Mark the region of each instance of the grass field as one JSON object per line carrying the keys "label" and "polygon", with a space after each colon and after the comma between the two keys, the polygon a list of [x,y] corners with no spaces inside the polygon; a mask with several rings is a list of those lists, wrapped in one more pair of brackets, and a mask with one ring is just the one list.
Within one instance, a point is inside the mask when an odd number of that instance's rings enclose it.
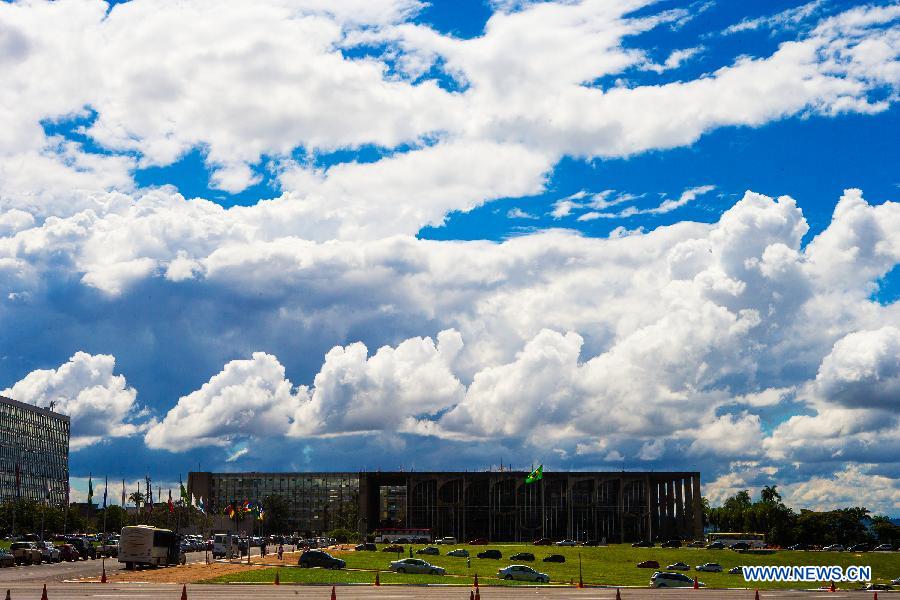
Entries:
{"label": "grass field", "polygon": [[[656,559],[664,570],[666,565],[680,560],[692,566],[689,576],[697,575],[699,580],[714,588],[737,587],[757,587],[761,589],[815,587],[815,584],[773,583],[746,584],[741,575],[728,575],[727,570],[737,565],[838,565],[844,567],[852,565],[872,566],[874,582],[886,583],[900,575],[900,553],[849,553],[780,551],[772,555],[746,555],[728,550],[636,548],[625,545],[578,548],[536,547],[524,544],[496,544],[487,546],[465,546],[441,547],[442,556],[417,556],[447,569],[447,576],[403,575],[386,572],[389,562],[397,559],[398,554],[379,552],[333,552],[347,562],[347,571],[290,568],[280,569],[280,580],[284,582],[313,583],[374,583],[376,569],[381,571],[381,582],[386,584],[401,583],[420,583],[469,584],[476,572],[482,585],[509,584],[496,578],[497,570],[513,563],[506,558],[518,552],[532,552],[537,560],[530,566],[551,576],[551,584],[578,582],[580,553],[585,584],[647,586],[654,569],[636,569],[637,562]],[[273,582],[276,569],[261,569],[224,576],[210,581],[214,583],[241,582]],[[695,572],[693,567],[706,562],[718,562],[726,570],[722,573]],[[446,552],[457,547],[467,548],[472,556],[470,569],[466,567],[466,559],[445,556]],[[475,554],[487,548],[499,549],[505,558],[498,560],[476,559]],[[542,558],[552,553],[565,555],[566,563],[543,563]],[[841,588],[858,588],[859,584],[837,584]]]}

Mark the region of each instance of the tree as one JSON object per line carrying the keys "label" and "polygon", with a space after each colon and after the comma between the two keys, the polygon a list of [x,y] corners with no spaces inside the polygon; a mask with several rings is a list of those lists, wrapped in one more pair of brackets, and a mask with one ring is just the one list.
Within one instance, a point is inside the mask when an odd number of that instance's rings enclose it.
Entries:
{"label": "tree", "polygon": [[767,503],[777,504],[781,504],[782,498],[780,494],[777,490],[777,485],[773,485],[771,486],[763,486],[761,493],[761,501]]}
{"label": "tree", "polygon": [[265,512],[265,516],[266,530],[271,533],[276,533],[280,534],[289,533],[290,529],[289,519],[290,515],[288,503],[284,497],[280,495],[273,494],[265,497],[262,502]]}

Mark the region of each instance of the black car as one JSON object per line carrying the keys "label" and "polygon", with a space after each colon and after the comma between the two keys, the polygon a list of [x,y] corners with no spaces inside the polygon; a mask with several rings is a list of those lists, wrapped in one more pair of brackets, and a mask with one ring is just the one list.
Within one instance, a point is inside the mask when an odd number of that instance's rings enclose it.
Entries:
{"label": "black car", "polygon": [[589,547],[593,547],[600,546],[601,544],[601,540],[589,540],[584,542],[584,546]]}
{"label": "black car", "polygon": [[801,543],[797,543],[787,548],[789,550],[800,551],[804,551],[809,550],[809,546],[806,544]]}
{"label": "black car", "polygon": [[543,562],[560,563],[564,563],[566,559],[565,560],[565,556],[557,554],[553,554],[548,556],[543,559]]}
{"label": "black car", "polygon": [[645,548],[654,547],[654,543],[651,541],[639,541],[632,544],[633,549],[634,548]]}
{"label": "black car", "polygon": [[477,554],[477,558],[482,559],[502,559],[502,554],[499,550],[489,549],[490,550],[485,550]]}
{"label": "black car", "polygon": [[680,548],[682,544],[680,540],[669,540],[663,543],[662,543],[660,547],[663,548]]}
{"label": "black car", "polygon": [[848,550],[850,552],[868,552],[870,549],[869,545],[864,543],[860,543],[849,547]]}
{"label": "black car", "polygon": [[521,552],[511,556],[510,559],[512,561],[526,561],[528,562],[536,560],[534,554],[527,552]]}
{"label": "black car", "polygon": [[97,558],[96,549],[90,542],[83,538],[77,537],[73,537],[69,539],[69,543],[73,545],[77,551],[80,558],[85,560]]}
{"label": "black car", "polygon": [[362,543],[355,546],[355,551],[377,551],[377,546],[373,543]]}
{"label": "black car", "polygon": [[725,543],[720,540],[718,540],[711,543],[706,546],[706,549],[714,549],[716,550],[725,549]]}
{"label": "black car", "polygon": [[343,569],[346,564],[344,560],[333,557],[329,554],[321,550],[306,550],[300,557],[298,561],[298,565],[303,568],[309,568],[318,567],[330,569]]}
{"label": "black car", "polygon": [[746,542],[735,542],[729,546],[730,549],[735,551],[740,550],[750,550],[750,544]]}

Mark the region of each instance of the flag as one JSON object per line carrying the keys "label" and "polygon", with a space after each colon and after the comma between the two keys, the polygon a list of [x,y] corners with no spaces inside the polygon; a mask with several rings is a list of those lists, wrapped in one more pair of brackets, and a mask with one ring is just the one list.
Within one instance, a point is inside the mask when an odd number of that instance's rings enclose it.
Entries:
{"label": "flag", "polygon": [[104,493],[103,498],[103,508],[105,509],[107,506],[108,483],[108,476],[106,476],[105,481]]}
{"label": "flag", "polygon": [[180,490],[180,495],[182,500],[187,504],[191,501],[190,500],[189,496],[185,487],[181,481],[181,477],[179,478]]}
{"label": "flag", "polygon": [[198,505],[197,500],[193,493],[191,493],[191,501],[190,506],[191,506],[196,508]]}
{"label": "flag", "polygon": [[224,509],[224,514],[228,514],[229,518],[233,519],[235,515],[235,511],[233,506],[234,505],[230,504]]}
{"label": "flag", "polygon": [[168,508],[170,513],[174,513],[174,504],[172,498],[171,489],[169,489],[168,502]]}
{"label": "flag", "polygon": [[198,499],[198,509],[203,513],[205,513],[205,504],[203,501],[202,497]]}
{"label": "flag", "polygon": [[92,502],[93,496],[93,492],[92,477],[90,473],[89,475],[88,490],[87,503],[90,505]]}
{"label": "flag", "polygon": [[265,511],[261,508],[260,508],[257,514],[257,518],[259,521],[263,521],[265,516]]}
{"label": "flag", "polygon": [[542,479],[543,477],[543,465],[540,465],[537,469],[533,470],[526,478],[525,483],[529,484]]}

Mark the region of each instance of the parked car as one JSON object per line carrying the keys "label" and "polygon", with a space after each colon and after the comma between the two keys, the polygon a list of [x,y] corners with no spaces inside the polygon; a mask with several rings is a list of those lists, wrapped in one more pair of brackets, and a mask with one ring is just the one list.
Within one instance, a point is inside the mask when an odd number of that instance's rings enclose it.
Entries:
{"label": "parked car", "polygon": [[543,562],[562,563],[566,562],[565,556],[558,554],[551,554],[543,559]]}
{"label": "parked car", "polygon": [[61,562],[61,552],[49,542],[40,541],[35,543],[36,547],[42,552],[42,558],[43,562],[54,563]]}
{"label": "parked car", "polygon": [[446,536],[442,538],[435,541],[435,544],[442,545],[456,545],[457,541],[455,537],[450,536]]}
{"label": "parked car", "polygon": [[512,565],[498,571],[498,578],[506,580],[526,581],[544,583],[549,583],[550,579],[548,574],[539,572],[527,565]]}
{"label": "parked car", "polygon": [[577,546],[578,542],[574,540],[566,539],[565,539],[555,543],[556,546],[561,547],[570,547]]}
{"label": "parked car", "polygon": [[493,549],[489,549],[478,553],[476,557],[480,559],[502,559],[502,554],[499,550]]}
{"label": "parked car", "polygon": [[418,555],[440,555],[440,549],[435,546],[427,546],[414,552]]}
{"label": "parked car", "polygon": [[298,560],[298,566],[305,568],[311,568],[318,567],[336,570],[345,568],[346,564],[344,560],[332,556],[328,553],[322,550],[308,550],[303,552]]}
{"label": "parked car", "polygon": [[586,547],[593,547],[600,546],[601,544],[601,540],[586,540],[583,545]]}
{"label": "parked car", "polygon": [[547,546],[552,545],[552,541],[550,539],[546,538],[540,538],[540,539],[533,540],[532,545],[537,546]]}
{"label": "parked car", "polygon": [[448,552],[446,556],[459,557],[469,557],[470,555],[468,550],[459,548]]}
{"label": "parked car", "polygon": [[515,554],[510,557],[510,560],[515,561],[526,561],[530,562],[535,560],[534,554],[527,552],[521,552]]}
{"label": "parked car", "polygon": [[632,543],[631,547],[636,548],[645,548],[654,547],[655,544],[652,541],[646,540],[642,541],[640,541]]}
{"label": "parked car", "polygon": [[13,542],[10,547],[10,552],[14,557],[16,564],[40,564],[42,561],[42,552],[36,547],[34,542],[26,541],[20,542]]}
{"label": "parked car", "polygon": [[891,584],[894,585],[900,585],[900,577],[897,578],[891,581]]}
{"label": "parked car", "polygon": [[750,549],[750,544],[746,542],[740,541],[734,543],[729,546],[730,549],[735,551],[740,550],[746,550]]}
{"label": "parked car", "polygon": [[476,538],[469,541],[469,545],[486,545],[489,543],[487,539],[483,538]]}
{"label": "parked car", "polygon": [[830,545],[823,548],[823,551],[839,552],[843,552],[844,550],[844,546],[840,544],[834,544]]}
{"label": "parked car", "polygon": [[888,584],[878,583],[869,583],[862,589],[865,591],[889,591],[893,590],[893,586]]}
{"label": "parked car", "polygon": [[[692,578],[682,573],[672,572],[656,572],[651,576],[650,583],[650,588],[685,587],[692,587],[694,582]],[[705,587],[704,583],[698,581],[698,587]]]}
{"label": "parked car", "polygon": [[404,547],[396,544],[392,544],[382,549],[382,552],[386,552],[399,553],[404,552]]}
{"label": "parked car", "polygon": [[87,539],[80,537],[70,537],[70,542],[76,549],[80,557],[85,560],[92,559],[96,559],[96,549]]}
{"label": "parked car", "polygon": [[893,551],[893,546],[888,543],[884,543],[886,544],[881,544],[872,549],[874,550],[872,551],[878,551],[880,552],[885,551],[889,551],[887,552]]}
{"label": "parked car", "polygon": [[680,548],[682,544],[680,540],[667,540],[660,545],[661,548]]}
{"label": "parked car", "polygon": [[658,561],[654,560],[647,560],[638,563],[636,568],[652,568],[656,569],[660,568]]}
{"label": "parked car", "polygon": [[4,549],[0,549],[0,567],[13,567],[16,563],[15,558],[9,552]]}
{"label": "parked car", "polygon": [[723,569],[721,565],[717,563],[704,563],[695,567],[695,571],[712,572],[721,572]]}
{"label": "parked car", "polygon": [[362,543],[355,546],[355,551],[377,551],[377,546],[373,543]]}
{"label": "parked car", "polygon": [[666,569],[670,571],[676,571],[680,570],[685,571],[690,570],[690,566],[687,564],[681,561],[674,563],[667,566]]}
{"label": "parked car", "polygon": [[694,548],[704,548],[705,546],[705,542],[701,540],[691,541],[687,546],[687,547]]}
{"label": "parked car", "polygon": [[806,544],[801,543],[797,543],[787,548],[788,550],[801,551],[805,551],[810,549],[808,545]]}
{"label": "parked car", "polygon": [[725,543],[720,540],[718,540],[706,545],[706,549],[713,549],[717,550],[720,549],[724,549],[726,548]]}
{"label": "parked car", "polygon": [[80,557],[76,548],[71,544],[67,543],[57,546],[60,552],[61,560],[69,562],[75,561],[79,560]]}
{"label": "parked car", "polygon": [[742,575],[743,573],[743,567],[741,566],[735,566],[728,571],[729,574],[736,575]]}
{"label": "parked car", "polygon": [[860,543],[849,547],[846,551],[853,552],[868,552],[870,549],[869,545],[864,543]]}
{"label": "parked car", "polygon": [[405,559],[390,562],[389,569],[398,573],[442,575],[446,573],[445,569],[431,564],[421,559],[413,558],[403,558]]}

